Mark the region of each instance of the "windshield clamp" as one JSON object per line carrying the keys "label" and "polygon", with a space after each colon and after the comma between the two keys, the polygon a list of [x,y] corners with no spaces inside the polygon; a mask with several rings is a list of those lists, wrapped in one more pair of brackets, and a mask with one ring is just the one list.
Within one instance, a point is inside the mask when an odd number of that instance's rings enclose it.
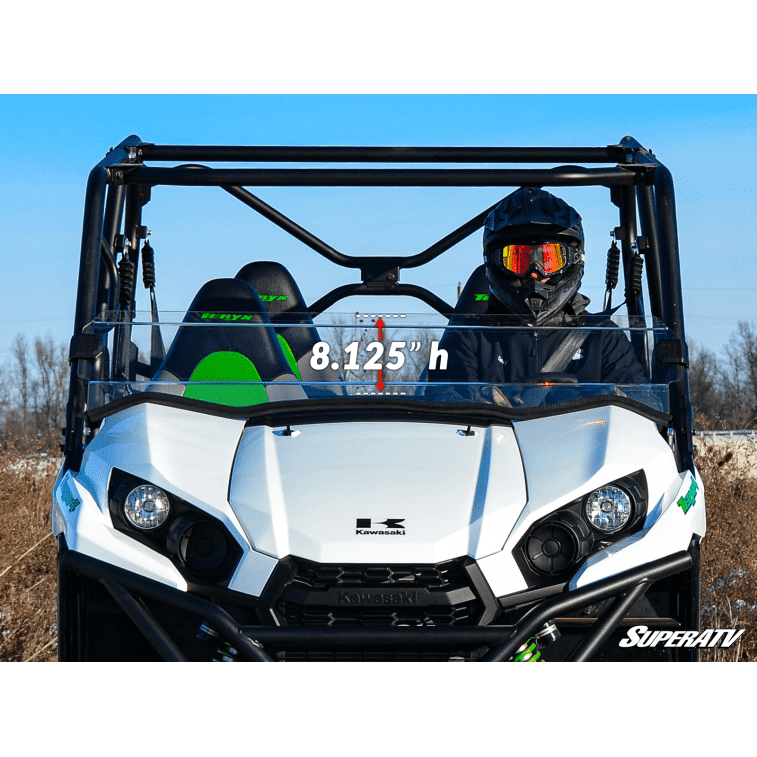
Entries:
{"label": "windshield clamp", "polygon": [[90,360],[95,361],[104,351],[102,335],[96,334],[81,334],[73,336],[70,343],[69,362],[78,359]]}
{"label": "windshield clamp", "polygon": [[394,257],[381,257],[369,258],[363,257],[360,261],[361,278],[363,283],[367,286],[396,286],[400,278],[400,258]]}
{"label": "windshield clamp", "polygon": [[687,345],[682,340],[672,340],[661,342],[656,345],[654,352],[656,357],[659,362],[665,365],[680,365],[686,368],[689,368],[689,358]]}

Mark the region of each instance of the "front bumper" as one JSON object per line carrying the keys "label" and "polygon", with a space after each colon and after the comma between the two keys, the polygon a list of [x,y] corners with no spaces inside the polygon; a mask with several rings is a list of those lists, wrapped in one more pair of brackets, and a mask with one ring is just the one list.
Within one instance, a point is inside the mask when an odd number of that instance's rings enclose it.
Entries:
{"label": "front bumper", "polygon": [[[452,649],[460,647],[481,649],[480,661],[510,661],[520,647],[550,620],[610,600],[609,605],[589,624],[567,659],[574,661],[588,661],[595,658],[612,633],[623,623],[630,609],[655,582],[689,571],[698,572],[698,547],[657,560],[573,591],[565,591],[534,605],[514,624],[422,627],[334,627],[318,628],[244,624],[213,602],[195,594],[181,591],[68,549],[61,538],[59,557],[59,648],[64,651],[61,660],[78,659],[72,637],[71,608],[61,607],[61,595],[65,592],[66,576],[79,575],[104,587],[120,609],[134,624],[163,661],[184,661],[188,659],[181,640],[168,631],[149,609],[150,602],[196,617],[198,624],[203,622],[214,629],[221,639],[236,650],[238,659],[249,661],[278,661],[273,650],[282,648],[309,649]],[[698,617],[689,617],[687,625],[698,627]],[[698,595],[698,580],[689,585]],[[254,607],[256,599],[246,598],[250,607]]]}

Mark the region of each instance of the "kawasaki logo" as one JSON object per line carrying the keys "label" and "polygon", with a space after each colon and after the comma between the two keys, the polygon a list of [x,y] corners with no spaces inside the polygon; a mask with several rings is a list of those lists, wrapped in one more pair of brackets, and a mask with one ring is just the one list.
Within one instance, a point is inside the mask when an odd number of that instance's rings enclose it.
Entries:
{"label": "kawasaki logo", "polygon": [[260,299],[265,302],[276,301],[286,301],[288,296],[284,295],[266,295],[260,294]]}
{"label": "kawasaki logo", "polygon": [[338,604],[357,605],[379,605],[377,604],[390,605],[417,604],[417,591],[376,592],[338,591]]}
{"label": "kawasaki logo", "polygon": [[677,503],[682,509],[685,515],[691,507],[695,504],[698,487],[696,481],[692,478],[690,487],[686,495],[678,499]]}
{"label": "kawasaki logo", "polygon": [[361,535],[406,535],[405,527],[401,525],[405,519],[389,519],[375,524],[376,526],[381,525],[386,526],[386,529],[375,530],[371,530],[374,526],[371,519],[365,518],[358,518],[356,521],[356,534]]}

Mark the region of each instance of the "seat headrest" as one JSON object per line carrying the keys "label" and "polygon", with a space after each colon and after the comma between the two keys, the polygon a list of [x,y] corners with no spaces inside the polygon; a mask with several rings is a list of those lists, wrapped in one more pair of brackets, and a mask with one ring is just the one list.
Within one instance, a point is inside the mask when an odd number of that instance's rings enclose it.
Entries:
{"label": "seat headrest", "polygon": [[[265,307],[252,287],[243,280],[226,278],[213,280],[203,285],[193,300],[184,319],[185,324],[204,322],[205,326],[180,326],[160,370],[167,371],[182,381],[189,380],[198,364],[209,355],[220,352],[238,353],[248,359],[256,369],[263,381],[271,381],[282,374],[289,373],[290,369]],[[248,329],[228,326],[228,322],[266,324],[260,328]]]}
{"label": "seat headrest", "polygon": [[184,321],[191,322],[202,320],[233,320],[228,318],[219,318],[224,315],[253,314],[252,322],[268,322],[266,308],[257,294],[247,283],[238,279],[225,278],[211,280],[202,286],[191,303]]}
{"label": "seat headrest", "polygon": [[245,282],[253,287],[271,315],[279,313],[307,313],[307,305],[301,292],[295,281],[287,269],[279,263],[271,261],[256,261],[247,264],[240,269],[235,278]]}
{"label": "seat headrest", "polygon": [[453,317],[457,315],[476,314],[480,314],[486,312],[490,295],[489,284],[486,275],[486,266],[483,264],[476,268],[473,272],[466,283],[453,311]]}

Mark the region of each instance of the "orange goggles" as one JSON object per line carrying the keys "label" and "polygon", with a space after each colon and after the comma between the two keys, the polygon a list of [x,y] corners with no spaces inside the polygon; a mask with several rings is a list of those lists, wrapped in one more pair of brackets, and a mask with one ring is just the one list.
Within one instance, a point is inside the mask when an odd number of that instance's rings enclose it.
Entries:
{"label": "orange goggles", "polygon": [[502,265],[506,271],[518,276],[523,276],[533,269],[538,270],[543,276],[550,276],[559,272],[574,262],[575,254],[568,246],[558,243],[548,243],[535,245],[507,245],[502,248]]}

